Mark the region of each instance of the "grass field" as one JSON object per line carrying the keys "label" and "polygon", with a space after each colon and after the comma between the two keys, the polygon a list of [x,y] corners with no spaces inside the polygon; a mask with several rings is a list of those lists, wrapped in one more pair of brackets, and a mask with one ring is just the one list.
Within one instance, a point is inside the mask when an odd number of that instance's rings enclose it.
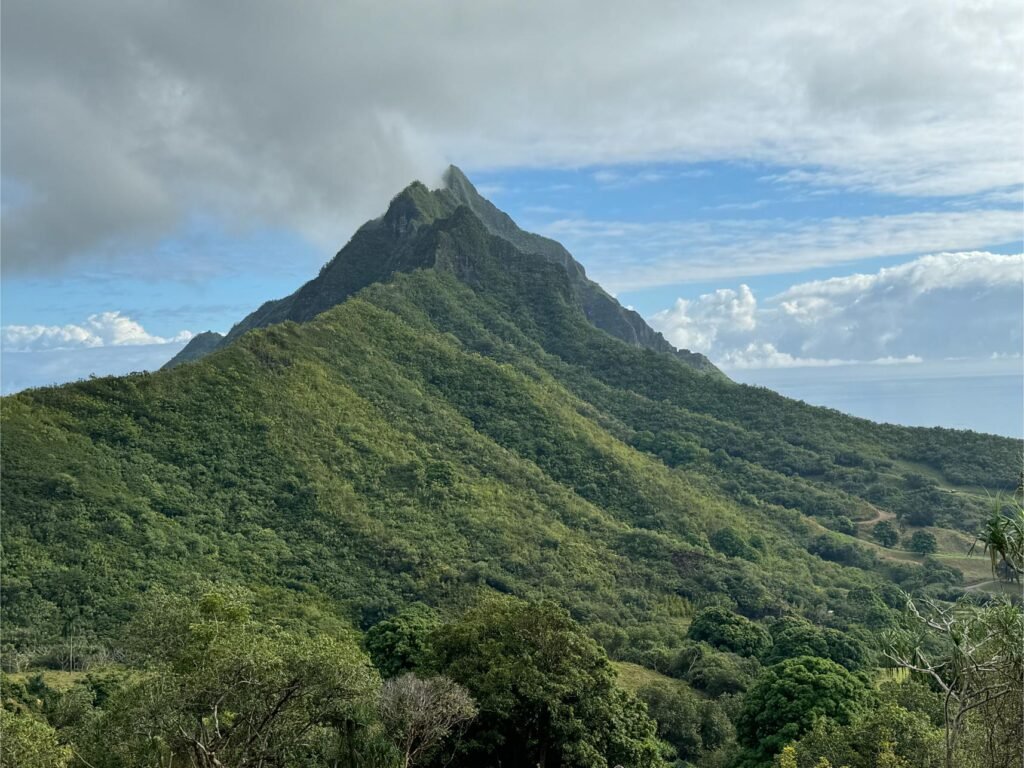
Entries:
{"label": "grass field", "polygon": [[660,683],[682,688],[690,687],[684,682],[633,663],[613,661],[612,665],[616,669],[619,683],[623,689],[634,693],[645,686]]}
{"label": "grass field", "polygon": [[32,670],[24,672],[7,674],[7,678],[13,683],[27,684],[32,677],[41,676],[46,686],[58,691],[66,691],[73,687],[75,683],[83,678],[86,673],[81,671],[75,671],[71,672],[54,670]]}
{"label": "grass field", "polygon": [[[871,538],[871,531],[875,523],[885,520],[894,520],[895,516],[888,511],[876,508],[873,518],[857,522],[857,536],[830,532],[847,539],[854,540],[874,551],[879,558],[916,564],[922,564],[923,556],[903,548],[904,542],[908,542],[915,532],[920,530],[932,533],[936,539],[938,551],[931,556],[958,570],[964,575],[964,587],[1021,596],[1022,585],[1002,583],[993,579],[990,560],[980,547],[971,552],[973,538],[965,533],[944,528],[907,526],[900,536],[900,543],[894,548],[887,548],[880,545]],[[827,529],[812,521],[824,533]]]}

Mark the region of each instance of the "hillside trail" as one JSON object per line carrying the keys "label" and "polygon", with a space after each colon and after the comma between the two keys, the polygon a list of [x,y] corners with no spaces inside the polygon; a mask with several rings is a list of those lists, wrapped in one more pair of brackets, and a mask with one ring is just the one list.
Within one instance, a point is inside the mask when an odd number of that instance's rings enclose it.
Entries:
{"label": "hillside trail", "polygon": [[966,592],[974,590],[993,584],[999,583],[999,580],[995,579],[983,581],[964,587],[962,591]]}
{"label": "hillside trail", "polygon": [[874,517],[867,520],[857,522],[856,525],[866,527],[875,525],[879,522],[893,520],[897,517],[893,512],[881,509],[872,504],[868,504],[874,513]]}

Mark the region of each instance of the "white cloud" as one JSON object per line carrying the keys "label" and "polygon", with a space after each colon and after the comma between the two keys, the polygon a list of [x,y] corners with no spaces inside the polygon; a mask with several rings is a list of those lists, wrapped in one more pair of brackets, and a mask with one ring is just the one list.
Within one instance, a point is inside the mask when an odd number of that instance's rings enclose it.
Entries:
{"label": "white cloud", "polygon": [[[1022,28],[1017,0],[823,3],[812,0],[718,3],[641,0],[628,9],[581,0],[560,3],[400,2],[307,2],[298,11],[290,4],[255,0],[238,9],[210,2],[131,3],[115,0],[60,4],[10,0],[4,3],[3,132],[5,269],[41,271],[88,251],[153,241],[174,231],[195,210],[239,224],[297,229],[318,242],[336,245],[413,176],[430,182],[448,159],[472,168],[665,161],[754,160],[798,169],[780,181],[918,195],[960,195],[1005,190],[1022,182]],[[934,248],[968,248],[980,245],[943,243]]]}
{"label": "white cloud", "polygon": [[821,300],[825,297],[859,296],[867,292],[879,292],[902,288],[914,296],[933,291],[972,287],[993,287],[1022,282],[1022,256],[973,251],[927,255],[910,262],[889,268],[884,268],[873,274],[857,274],[794,285],[778,296],[783,305],[797,305],[802,299]]}
{"label": "white cloud", "polygon": [[478,192],[485,197],[490,198],[495,198],[504,194],[507,192],[506,188],[499,184],[482,184],[477,187]]}
{"label": "white cloud", "polygon": [[749,343],[745,348],[725,351],[716,361],[722,367],[728,369],[773,368],[806,367],[822,367],[852,364],[854,361],[832,358],[828,359],[804,357],[797,357],[791,354],[779,351],[771,342]]}
{"label": "white cloud", "polygon": [[726,340],[720,336],[728,338],[749,333],[755,330],[757,303],[752,291],[745,285],[741,285],[738,290],[722,289],[701,296],[695,300],[678,299],[672,308],[660,312],[650,320],[657,328],[671,329],[669,338],[678,347],[698,351],[707,351]]}
{"label": "white cloud", "polygon": [[792,368],[849,366],[862,365],[896,365],[919,364],[925,362],[920,356],[910,355],[900,358],[890,356],[867,360],[860,360],[836,358],[799,357],[779,350],[770,342],[749,343],[745,348],[728,350],[716,358],[716,363],[727,370],[742,370],[772,368]]}
{"label": "white cloud", "polygon": [[6,325],[0,331],[4,352],[25,352],[105,347],[110,346],[129,346],[183,344],[193,335],[185,329],[169,339],[148,333],[142,325],[117,311],[109,311],[89,316],[85,322],[80,325],[71,324],[60,326],[30,325]]}
{"label": "white cloud", "polygon": [[[591,174],[592,180],[605,189],[618,188],[627,188],[647,184],[651,184],[666,180],[670,176],[666,173],[661,171],[649,170],[632,171],[628,172],[606,169],[601,169]],[[708,172],[699,169],[679,174],[688,177],[705,174]]]}
{"label": "white cloud", "polygon": [[908,355],[902,358],[889,356],[875,359],[870,363],[876,365],[893,365],[916,364],[920,364],[925,361],[922,357],[915,355]]}
{"label": "white cloud", "polygon": [[678,346],[706,353],[725,368],[831,366],[855,363],[886,365],[954,358],[976,359],[1019,355],[1024,323],[1024,256],[976,252],[934,254],[869,274],[857,274],[798,284],[759,304],[753,292],[743,284],[738,291],[723,288],[693,300],[681,300],[651,318],[652,325]]}
{"label": "white cloud", "polygon": [[560,240],[587,264],[588,271],[596,280],[615,292],[691,282],[798,271],[815,267],[850,263],[870,258],[909,255],[945,250],[956,251],[1021,241],[1024,230],[1019,210],[939,211],[857,217],[834,217],[817,220],[755,219],[641,222],[560,219],[540,228],[543,233]]}
{"label": "white cloud", "polygon": [[713,205],[708,205],[702,206],[702,210],[756,210],[764,207],[770,204],[769,200],[762,199],[749,202],[733,203],[724,203]]}

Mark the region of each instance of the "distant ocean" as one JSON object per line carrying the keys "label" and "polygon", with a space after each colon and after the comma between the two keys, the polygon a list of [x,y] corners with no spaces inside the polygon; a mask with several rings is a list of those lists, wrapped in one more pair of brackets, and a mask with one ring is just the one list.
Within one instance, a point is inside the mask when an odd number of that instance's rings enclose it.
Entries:
{"label": "distant ocean", "polygon": [[977,362],[968,361],[945,361],[938,363],[732,370],[725,371],[734,381],[764,386],[786,396],[872,420],[909,426],[944,427],[973,430],[1018,438],[1024,437],[1024,372],[1021,359]]}

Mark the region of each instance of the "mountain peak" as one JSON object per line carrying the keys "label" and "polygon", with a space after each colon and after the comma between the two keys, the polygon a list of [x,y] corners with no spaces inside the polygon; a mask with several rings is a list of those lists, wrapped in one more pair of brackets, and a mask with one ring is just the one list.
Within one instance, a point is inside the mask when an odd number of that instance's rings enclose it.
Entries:
{"label": "mountain peak", "polygon": [[467,176],[456,165],[450,164],[443,175],[443,188],[451,192],[460,200],[464,200],[476,197],[482,199],[478,192]]}
{"label": "mountain peak", "polygon": [[456,206],[454,202],[430,190],[421,181],[414,181],[391,200],[387,211],[381,220],[395,233],[403,235],[419,227],[451,214]]}
{"label": "mountain peak", "polygon": [[385,214],[360,228],[345,247],[322,269],[319,275],[288,297],[268,302],[240,322],[223,339],[205,338],[186,347],[167,366],[195,359],[227,345],[247,331],[288,320],[304,322],[342,302],[365,287],[391,280],[395,274],[419,269],[440,267],[428,234],[445,232],[447,237],[458,237],[457,250],[472,260],[477,252],[490,251],[487,238],[496,238],[509,244],[524,257],[540,259],[557,265],[566,271],[571,298],[590,324],[631,345],[671,354],[697,370],[718,371],[704,356],[676,349],[633,311],[623,307],[585,274],[585,270],[559,242],[521,229],[511,217],[481,195],[460,168],[451,164],[443,175],[443,186],[433,190],[415,180],[393,197]]}

